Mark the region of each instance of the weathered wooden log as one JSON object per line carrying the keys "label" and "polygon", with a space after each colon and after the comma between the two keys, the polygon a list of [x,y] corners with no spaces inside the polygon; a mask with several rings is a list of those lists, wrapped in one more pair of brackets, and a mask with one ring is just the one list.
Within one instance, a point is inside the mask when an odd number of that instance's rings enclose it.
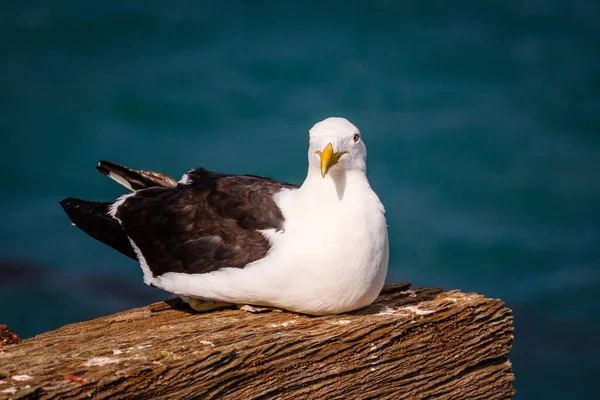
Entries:
{"label": "weathered wooden log", "polygon": [[136,398],[279,399],[315,398],[452,399],[493,399],[510,398],[514,392],[512,385],[514,378],[508,358],[513,336],[511,311],[500,301],[458,291],[444,292],[438,289],[409,289],[409,284],[388,285],[374,304],[356,312],[337,316],[313,317],[284,312],[254,314],[238,310],[227,310],[204,314],[196,314],[173,301],[157,303],[89,321],[69,325],[2,348],[0,356],[0,398]]}
{"label": "weathered wooden log", "polygon": [[0,349],[4,346],[10,344],[16,344],[21,342],[21,339],[13,332],[8,329],[7,325],[0,325]]}

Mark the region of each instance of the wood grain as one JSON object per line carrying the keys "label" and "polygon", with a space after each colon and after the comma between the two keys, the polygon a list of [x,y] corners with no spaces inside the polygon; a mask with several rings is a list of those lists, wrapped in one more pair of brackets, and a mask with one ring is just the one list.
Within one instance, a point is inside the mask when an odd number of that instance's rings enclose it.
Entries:
{"label": "wood grain", "polygon": [[4,346],[0,351],[0,397],[19,399],[119,398],[294,399],[302,398],[343,399],[503,399],[512,397],[514,376],[508,358],[513,338],[511,311],[500,301],[457,291],[443,292],[439,289],[409,289],[409,284],[387,285],[373,305],[355,312],[336,316],[314,317],[285,312],[253,314],[238,310],[228,310],[196,315],[176,301],[157,303],[89,321],[65,326],[13,345]]}

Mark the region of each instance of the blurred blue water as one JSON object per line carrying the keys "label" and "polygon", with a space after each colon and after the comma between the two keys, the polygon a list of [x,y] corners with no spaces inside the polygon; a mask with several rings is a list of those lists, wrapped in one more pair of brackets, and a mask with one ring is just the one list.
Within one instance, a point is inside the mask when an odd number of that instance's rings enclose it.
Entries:
{"label": "blurred blue water", "polygon": [[25,338],[58,326],[165,298],[163,293],[144,286],[136,264],[72,228],[57,203],[66,195],[107,201],[123,193],[117,185],[93,171],[97,159],[108,159],[138,168],[159,170],[177,176],[196,165],[227,172],[260,174],[300,184],[306,169],[307,129],[326,116],[346,116],[360,128],[369,149],[369,179],[387,207],[391,245],[389,282],[410,281],[416,285],[463,289],[502,298],[515,313],[514,367],[519,398],[589,398],[599,371],[597,341],[600,331],[600,161],[600,7],[595,1],[415,2],[290,2],[224,2],[208,6],[201,2],[149,4],[145,2],[65,2],[23,1],[0,5],[0,104],[2,127],[0,150],[0,320]]}

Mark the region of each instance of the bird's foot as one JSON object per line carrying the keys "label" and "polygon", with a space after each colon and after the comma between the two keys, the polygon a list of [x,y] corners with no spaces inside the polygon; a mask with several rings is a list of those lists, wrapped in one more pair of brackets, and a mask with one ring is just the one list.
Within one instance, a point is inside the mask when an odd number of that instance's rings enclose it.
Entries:
{"label": "bird's foot", "polygon": [[277,308],[269,307],[261,307],[249,305],[240,305],[238,304],[237,306],[239,310],[240,310],[253,313],[262,313],[274,311],[275,312],[282,312],[283,310]]}
{"label": "bird's foot", "polygon": [[190,307],[194,310],[201,313],[230,308],[234,307],[234,305],[230,303],[221,302],[209,300],[204,300],[190,297],[188,300]]}

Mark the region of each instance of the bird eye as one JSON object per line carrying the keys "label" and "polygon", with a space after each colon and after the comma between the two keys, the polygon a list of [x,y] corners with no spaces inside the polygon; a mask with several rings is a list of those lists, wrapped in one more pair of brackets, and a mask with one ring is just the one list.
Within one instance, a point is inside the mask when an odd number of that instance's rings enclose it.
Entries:
{"label": "bird eye", "polygon": [[360,140],[360,136],[358,133],[354,135],[353,139],[355,143],[359,141]]}

